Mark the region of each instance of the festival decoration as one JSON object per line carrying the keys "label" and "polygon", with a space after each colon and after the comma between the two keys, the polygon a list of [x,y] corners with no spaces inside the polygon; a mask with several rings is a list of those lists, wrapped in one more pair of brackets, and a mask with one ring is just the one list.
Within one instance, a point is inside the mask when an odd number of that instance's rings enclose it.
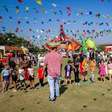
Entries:
{"label": "festival decoration", "polygon": [[0,22],[2,22],[3,18],[4,17],[0,16]]}
{"label": "festival decoration", "polygon": [[16,12],[18,15],[19,11],[19,6],[16,6]]}
{"label": "festival decoration", "polygon": [[87,49],[85,40],[83,40],[82,43],[82,49],[83,53],[87,54],[85,53],[87,53]]}
{"label": "festival decoration", "polygon": [[25,22],[28,24],[31,22],[27,21]]}
{"label": "festival decoration", "polygon": [[29,10],[29,7],[27,6],[25,8],[25,10],[28,14]]}
{"label": "festival decoration", "polygon": [[9,15],[9,19],[12,20],[14,18],[10,16]]}
{"label": "festival decoration", "polygon": [[7,13],[8,11],[8,10],[7,6],[3,6],[3,8],[4,8]]}
{"label": "festival decoration", "polygon": [[17,27],[15,32],[19,32],[19,28]]}
{"label": "festival decoration", "polygon": [[45,8],[41,6],[40,8],[42,13],[44,14],[47,13],[46,9]]}
{"label": "festival decoration", "polygon": [[[80,30],[78,29],[76,29],[76,33],[73,29],[67,29],[66,32],[73,36],[73,38],[79,39],[78,38],[78,33],[80,32],[84,38],[82,39],[84,39],[88,36],[92,36],[91,38],[95,39],[97,38],[101,38],[106,35],[107,36],[112,34],[111,25],[112,27],[112,21],[111,23],[112,16],[107,13],[108,14],[103,14],[99,11],[100,12],[94,12],[94,11],[90,9],[91,10],[82,10],[82,9],[79,11],[75,13],[77,13],[81,16],[80,17],[86,16],[90,16],[92,18],[99,18],[95,20],[97,21],[91,20],[91,21],[87,19],[86,20],[82,19],[82,21],[78,21],[78,19],[76,20],[71,20],[69,17],[69,20],[65,19],[65,20],[59,18],[58,20],[57,17],[59,14],[64,16],[65,15],[62,7],[55,3],[54,2],[50,4],[52,8],[53,9],[48,10],[45,9],[42,5],[42,0],[35,0],[36,2],[39,5],[40,11],[37,6],[36,9],[34,6],[33,9],[35,10],[34,13],[38,13],[38,15],[37,16],[39,15],[42,10],[42,13],[45,14],[46,12],[51,13],[48,11],[52,11],[53,10],[53,14],[57,15],[56,16],[56,20],[55,18],[46,19],[45,22],[43,19],[41,20],[39,25],[50,24],[56,21],[58,23],[62,23],[67,26],[67,25],[78,24],[85,26],[83,27],[88,27],[90,26],[94,28],[92,29],[86,29],[84,28]],[[36,17],[33,17],[33,20],[35,21],[30,20],[30,18],[29,16],[26,21],[26,18],[27,17],[18,17],[17,21],[16,21],[19,26],[22,23],[26,25],[27,24],[36,24],[36,22],[38,27],[38,22],[39,22],[37,17]],[[43,29],[42,30],[43,26],[41,27],[38,33],[40,33],[40,35],[47,37],[47,36],[49,32],[49,38],[51,34],[52,36],[51,28],[49,31],[45,28]],[[15,6],[11,6],[5,5],[6,6],[1,6],[3,9],[3,11],[7,12],[7,13],[12,10]],[[72,7],[70,6],[66,6],[68,7],[63,7],[67,9],[65,10],[68,16],[71,16],[72,12]],[[22,10],[26,11],[24,12],[29,12],[29,9],[33,7],[26,6],[22,9],[21,7],[21,12],[23,12]],[[8,19],[9,17],[11,23],[14,22],[15,16],[12,17],[12,15],[8,15]],[[16,10],[17,15],[20,11],[20,6],[16,6]],[[5,19],[3,14],[2,16],[1,14],[0,18],[0,22],[1,22]],[[32,29],[31,30],[27,29],[27,31],[31,31],[29,32],[34,33],[33,36],[37,32]],[[101,29],[103,30],[95,29],[96,27],[100,28],[107,27],[107,29]],[[25,1],[23,0],[16,0],[20,3],[22,3]],[[23,30],[19,30],[17,27],[16,32],[20,32]],[[2,30],[5,31],[10,28],[6,28]],[[106,1],[110,1],[108,0],[103,0],[103,2]],[[101,20],[101,21],[98,20],[102,19]],[[36,38],[36,36],[33,37]],[[104,21],[102,20],[105,19]],[[86,30],[83,30],[84,29]],[[24,33],[24,30],[23,31]],[[45,39],[44,40],[45,42]]]}
{"label": "festival decoration", "polygon": [[22,22],[20,21],[16,22],[19,24]]}
{"label": "festival decoration", "polygon": [[19,3],[23,3],[24,0],[18,0]]}
{"label": "festival decoration", "polygon": [[64,15],[63,14],[62,10],[59,10],[60,15]]}
{"label": "festival decoration", "polygon": [[73,13],[72,12],[71,7],[67,6],[69,7],[66,7],[68,17],[69,16]]}
{"label": "festival decoration", "polygon": [[56,8],[58,6],[54,3],[52,3],[52,6]]}
{"label": "festival decoration", "polygon": [[92,11],[89,11],[89,15],[92,15],[93,14]]}

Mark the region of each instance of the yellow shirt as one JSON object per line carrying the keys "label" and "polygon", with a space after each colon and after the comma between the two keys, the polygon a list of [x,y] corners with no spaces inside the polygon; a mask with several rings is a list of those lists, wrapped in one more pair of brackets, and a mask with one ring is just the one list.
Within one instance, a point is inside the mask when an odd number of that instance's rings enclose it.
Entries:
{"label": "yellow shirt", "polygon": [[94,72],[95,70],[96,64],[95,60],[91,60],[93,61],[90,61],[89,68],[91,72]]}

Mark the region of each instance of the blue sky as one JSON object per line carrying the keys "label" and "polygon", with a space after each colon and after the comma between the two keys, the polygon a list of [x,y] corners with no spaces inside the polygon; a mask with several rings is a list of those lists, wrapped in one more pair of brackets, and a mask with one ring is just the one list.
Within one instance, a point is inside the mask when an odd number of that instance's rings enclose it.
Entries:
{"label": "blue sky", "polygon": [[[104,0],[104,2],[101,2],[101,0],[43,0],[42,5],[40,6],[34,1],[36,0],[23,0],[24,2],[19,4],[18,0],[0,0],[0,17],[2,17],[2,19],[0,19],[0,32],[4,32],[3,29],[6,32],[14,32],[18,35],[32,41],[32,42],[36,44],[41,43],[41,44],[45,42],[48,38],[53,38],[57,35],[59,34],[59,28],[60,24],[66,23],[64,26],[66,34],[73,36],[73,34],[77,34],[76,39],[79,39],[79,34],[78,36],[77,30],[79,30],[80,34],[81,34],[83,30],[96,30],[96,32],[98,32],[102,30],[112,30],[112,18],[108,18],[112,16],[112,0]],[[112,33],[104,33],[103,37],[101,36],[92,39],[94,39],[95,40],[97,44],[102,43],[112,43]],[[66,6],[67,8],[68,6],[71,10],[71,14],[69,17],[68,15]],[[93,24],[91,25],[83,25],[84,21],[85,23],[87,21],[89,23],[93,22]],[[99,18],[98,19],[95,15],[100,12],[101,17]],[[19,7],[19,12],[17,15],[16,11],[16,7]],[[26,7],[30,8],[28,12],[25,11],[25,7]],[[81,12],[83,12],[83,15],[77,15]],[[103,25],[97,25],[97,23],[103,23]],[[20,31],[15,32],[18,27]],[[89,33],[91,34],[87,34],[87,36],[91,36],[93,34]],[[92,14],[90,15],[88,14],[91,10]],[[109,26],[105,25],[105,23],[109,23]],[[57,5],[56,6],[55,8],[52,4],[53,4]],[[50,30],[50,33],[45,31]],[[56,14],[52,13],[56,11]],[[8,8],[8,12],[6,11]],[[44,12],[42,11],[44,8]],[[20,22],[20,24],[17,23]],[[31,29],[31,31],[28,30]],[[3,7],[5,6],[6,8]],[[81,37],[84,38],[86,37]]]}

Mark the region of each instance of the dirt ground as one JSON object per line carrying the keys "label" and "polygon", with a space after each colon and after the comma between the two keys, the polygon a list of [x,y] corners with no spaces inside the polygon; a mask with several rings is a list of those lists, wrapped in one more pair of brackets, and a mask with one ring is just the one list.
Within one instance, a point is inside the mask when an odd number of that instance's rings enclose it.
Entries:
{"label": "dirt ground", "polygon": [[19,91],[15,93],[10,90],[4,94],[0,93],[0,112],[112,112],[112,84],[108,81],[104,82],[106,83],[100,82],[95,83],[85,82],[87,83],[81,82],[81,86],[77,86],[74,84],[67,85],[67,86],[63,84],[60,89],[61,91],[61,95],[57,100],[55,103],[49,102],[48,98],[49,94],[49,90],[48,85],[45,85],[45,87],[33,90],[23,91]]}
{"label": "dirt ground", "polygon": [[[60,86],[60,97],[58,97],[55,103],[53,103],[48,100],[49,92],[49,88],[47,82],[46,85],[42,88],[32,90],[24,91],[25,90],[20,91],[20,90],[15,93],[12,90],[12,89],[5,93],[0,93],[0,112],[112,112],[112,83],[110,83],[107,79],[105,83],[97,80],[97,78],[95,83],[91,83],[90,81],[80,83],[80,86],[76,86],[74,83],[67,85],[65,85],[65,83]],[[96,76],[98,76],[97,74]]]}

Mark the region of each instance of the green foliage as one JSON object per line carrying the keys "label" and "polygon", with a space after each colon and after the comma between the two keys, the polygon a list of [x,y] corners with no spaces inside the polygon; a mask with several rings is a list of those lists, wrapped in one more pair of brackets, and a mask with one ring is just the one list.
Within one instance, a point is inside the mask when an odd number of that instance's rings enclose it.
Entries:
{"label": "green foliage", "polygon": [[46,49],[42,48],[41,49],[38,47],[34,45],[28,41],[21,37],[19,37],[13,33],[6,33],[4,34],[0,34],[0,45],[14,46],[19,47],[23,46],[29,49],[29,51],[36,54],[40,52],[44,52],[45,50]]}

